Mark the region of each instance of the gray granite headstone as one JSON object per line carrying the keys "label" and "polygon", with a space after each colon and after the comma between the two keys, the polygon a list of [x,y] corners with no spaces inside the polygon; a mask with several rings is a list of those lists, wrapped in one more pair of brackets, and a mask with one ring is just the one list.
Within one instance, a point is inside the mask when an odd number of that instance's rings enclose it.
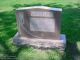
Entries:
{"label": "gray granite headstone", "polygon": [[65,38],[65,34],[64,36],[60,34],[60,17],[62,9],[60,8],[52,8],[44,6],[31,6],[33,7],[28,7],[20,8],[16,9],[16,18],[17,20],[18,32],[13,39],[13,42],[18,45],[27,45],[27,44],[35,47],[42,48],[57,48],[64,47],[66,42],[66,39],[62,39]]}

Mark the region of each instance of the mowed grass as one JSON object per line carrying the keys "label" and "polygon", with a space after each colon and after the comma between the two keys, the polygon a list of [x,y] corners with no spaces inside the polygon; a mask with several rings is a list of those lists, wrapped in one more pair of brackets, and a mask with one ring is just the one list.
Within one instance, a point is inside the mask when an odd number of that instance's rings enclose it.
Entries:
{"label": "mowed grass", "polygon": [[71,4],[69,5],[73,4],[74,6],[74,3],[78,3],[80,1],[78,0],[74,1],[76,0],[66,0],[68,1],[64,0],[9,0],[11,1],[7,0],[0,0],[0,11],[7,11],[8,9],[8,11],[12,10],[14,5],[19,4],[33,4],[40,3],[44,5],[45,4],[57,3],[60,4],[64,5],[68,5]]}
{"label": "mowed grass", "polygon": [[[77,55],[79,60],[80,57],[80,45],[79,47],[80,43],[80,5],[79,0],[66,0],[68,1],[64,0],[46,0],[40,1],[42,0],[38,1],[40,0],[0,0],[0,59],[4,60],[8,60],[9,57],[13,58],[15,57],[17,58],[12,60],[73,60],[78,59],[74,57],[77,57]],[[58,7],[63,9],[61,17],[61,33],[66,34],[67,42],[66,46],[65,53],[61,59],[61,55],[63,55],[58,51],[54,49],[50,50],[45,50],[35,49],[31,47],[26,47],[13,45],[12,43],[12,39],[13,37],[16,33],[18,31],[16,22],[15,9],[19,7],[35,6],[37,5],[41,5],[40,6],[42,5],[52,7]],[[1,58],[6,58],[4,59]]]}

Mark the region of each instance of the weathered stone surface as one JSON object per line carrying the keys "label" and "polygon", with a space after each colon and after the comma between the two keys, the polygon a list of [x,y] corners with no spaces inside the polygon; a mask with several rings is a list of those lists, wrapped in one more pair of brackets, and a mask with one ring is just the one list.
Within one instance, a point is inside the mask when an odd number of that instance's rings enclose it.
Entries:
{"label": "weathered stone surface", "polygon": [[66,49],[65,48],[66,42],[66,38],[64,34],[61,34],[60,36],[60,17],[62,9],[60,8],[54,8],[43,6],[32,6],[34,7],[30,7],[18,8],[16,11],[16,16],[18,29],[18,33],[14,36],[13,41],[14,44],[19,45],[31,46],[37,48],[44,48],[42,49],[49,48],[56,48],[62,50]]}
{"label": "weathered stone surface", "polygon": [[33,7],[28,7],[20,8],[16,9],[16,17],[17,21],[18,31],[22,37],[23,36],[33,38],[37,38],[46,39],[44,38],[48,39],[59,40],[60,32],[60,18],[62,9],[60,8],[53,8],[45,6],[31,6]]}
{"label": "weathered stone surface", "polygon": [[65,48],[66,42],[66,38],[64,34],[61,34],[60,36],[60,40],[56,40],[48,39],[39,39],[35,38],[31,39],[33,38],[21,37],[20,38],[19,33],[17,33],[13,39],[14,44],[19,45],[28,45],[38,48],[57,48],[61,50],[64,50]]}

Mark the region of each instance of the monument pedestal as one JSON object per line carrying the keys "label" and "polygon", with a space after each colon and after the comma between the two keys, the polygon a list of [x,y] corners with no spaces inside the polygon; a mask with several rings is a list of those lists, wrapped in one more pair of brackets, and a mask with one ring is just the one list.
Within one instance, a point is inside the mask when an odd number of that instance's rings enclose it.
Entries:
{"label": "monument pedestal", "polygon": [[13,39],[13,43],[17,45],[27,45],[37,48],[56,48],[61,50],[62,52],[65,48],[66,42],[66,38],[64,34],[61,34],[60,36],[60,40],[47,39],[43,39],[31,38],[24,37],[20,36],[21,35],[17,32]]}

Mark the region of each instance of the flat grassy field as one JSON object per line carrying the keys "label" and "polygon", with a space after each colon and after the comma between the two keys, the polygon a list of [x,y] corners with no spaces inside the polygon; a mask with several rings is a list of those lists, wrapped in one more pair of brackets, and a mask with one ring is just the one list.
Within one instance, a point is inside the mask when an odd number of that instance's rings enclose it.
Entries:
{"label": "flat grassy field", "polygon": [[[79,60],[80,58],[80,1],[78,0],[0,0],[0,60]],[[31,47],[26,47],[13,45],[12,43],[12,39],[13,37],[16,33],[18,31],[16,22],[15,9],[19,7],[35,6],[38,6],[36,5],[43,6],[41,5],[52,7],[56,7],[61,8],[63,9],[61,17],[61,33],[66,34],[67,42],[65,52],[62,58],[61,56],[62,54],[58,51],[54,49],[49,50],[45,50],[35,49]],[[13,58],[17,57],[16,58],[16,59]],[[11,58],[13,59],[8,59]]]}

